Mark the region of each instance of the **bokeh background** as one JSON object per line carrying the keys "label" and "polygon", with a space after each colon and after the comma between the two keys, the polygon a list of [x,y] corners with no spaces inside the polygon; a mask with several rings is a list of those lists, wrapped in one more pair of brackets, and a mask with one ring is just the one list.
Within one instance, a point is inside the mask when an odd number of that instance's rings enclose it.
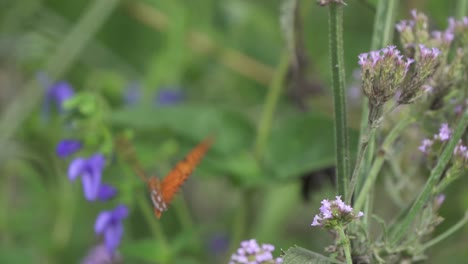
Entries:
{"label": "bokeh background", "polygon": [[[0,263],[79,263],[100,240],[93,230],[96,214],[121,202],[130,207],[130,216],[125,221],[125,234],[119,249],[125,263],[225,263],[241,239],[256,238],[259,242],[275,244],[277,254],[295,244],[320,252],[332,241],[328,232],[309,227],[320,201],[333,196],[333,136],[327,30],[327,10],[316,5],[314,1],[299,1],[294,50],[287,46],[288,32],[282,31],[280,19],[286,19],[284,1],[212,0],[142,0],[124,1],[0,0],[0,254]],[[44,110],[44,95],[48,87],[47,80],[67,80],[78,93],[86,91],[98,96],[105,126],[114,135],[121,133],[131,134],[139,159],[149,174],[163,176],[194,146],[209,134],[216,134],[216,142],[160,221],[151,216],[151,206],[146,187],[117,156],[109,155],[104,179],[120,189],[114,201],[90,203],[84,199],[79,182],[71,183],[67,177],[68,160],[59,159],[55,153],[56,144],[63,138],[73,136],[60,112]],[[359,78],[356,74],[358,54],[369,50],[371,40],[376,1],[350,1],[345,9],[344,40],[352,145],[356,145],[360,103]],[[456,13],[454,1],[424,0],[400,2],[397,20],[408,18],[412,7],[427,13],[434,28],[446,28],[448,18]],[[468,232],[466,228],[430,250],[428,263],[465,263],[467,258]],[[468,206],[468,194],[463,191],[468,179],[462,179],[448,190],[441,214],[446,220],[435,232],[440,233],[458,220]],[[389,220],[399,206],[392,203],[387,192],[391,186],[381,176],[377,211]],[[292,50],[297,60],[290,64],[284,80],[274,83],[283,55]],[[276,108],[269,109],[268,92],[276,85],[283,87]],[[88,146],[101,146],[92,127],[76,136],[86,137]],[[260,132],[267,113],[273,114],[271,126]],[[424,174],[411,183],[421,187]]]}

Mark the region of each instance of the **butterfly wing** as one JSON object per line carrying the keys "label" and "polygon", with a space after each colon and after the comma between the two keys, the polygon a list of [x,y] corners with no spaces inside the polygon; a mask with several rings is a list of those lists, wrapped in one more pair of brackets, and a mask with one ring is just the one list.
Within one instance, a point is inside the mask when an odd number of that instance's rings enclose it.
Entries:
{"label": "butterfly wing", "polygon": [[161,184],[162,196],[164,202],[167,206],[171,202],[175,194],[179,189],[182,184],[187,180],[208,150],[214,140],[213,137],[208,137],[193,149],[185,158],[185,159],[176,164],[174,168],[163,180]]}

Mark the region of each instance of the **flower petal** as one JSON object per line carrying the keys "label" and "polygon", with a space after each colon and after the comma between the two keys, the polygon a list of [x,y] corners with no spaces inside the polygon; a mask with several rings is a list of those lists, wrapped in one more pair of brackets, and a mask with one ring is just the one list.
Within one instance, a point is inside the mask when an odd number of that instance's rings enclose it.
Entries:
{"label": "flower petal", "polygon": [[81,142],[79,140],[69,139],[65,139],[61,141],[60,141],[56,148],[56,154],[61,158],[65,158],[70,155],[78,151],[82,146]]}
{"label": "flower petal", "polygon": [[108,211],[104,211],[99,214],[96,220],[94,229],[96,234],[102,234],[110,222],[112,217],[112,213]]}
{"label": "flower petal", "polygon": [[105,158],[102,154],[98,153],[96,154],[95,154],[88,159],[89,164],[93,171],[99,171],[99,173],[101,173],[103,168],[104,168],[105,162]]}
{"label": "flower petal", "polygon": [[68,176],[71,181],[74,181],[79,175],[83,173],[84,168],[86,165],[86,159],[82,158],[75,158],[70,164],[68,168]]}
{"label": "flower petal", "polygon": [[128,215],[129,210],[128,210],[127,206],[120,204],[120,205],[116,207],[113,211],[113,214],[115,218],[121,220],[127,217]]}
{"label": "flower petal", "polygon": [[97,199],[99,189],[101,185],[101,174],[97,173],[92,174],[88,172],[86,172],[86,173],[82,175],[82,179],[83,189],[85,197],[88,201],[93,201]]}
{"label": "flower petal", "polygon": [[104,238],[106,246],[109,251],[110,252],[114,252],[117,247],[120,243],[121,238],[123,233],[123,225],[119,222],[117,222],[107,227],[104,234]]}
{"label": "flower petal", "polygon": [[101,184],[99,188],[98,193],[97,195],[99,200],[104,201],[108,200],[112,198],[117,194],[117,190],[113,187],[111,185],[105,184]]}

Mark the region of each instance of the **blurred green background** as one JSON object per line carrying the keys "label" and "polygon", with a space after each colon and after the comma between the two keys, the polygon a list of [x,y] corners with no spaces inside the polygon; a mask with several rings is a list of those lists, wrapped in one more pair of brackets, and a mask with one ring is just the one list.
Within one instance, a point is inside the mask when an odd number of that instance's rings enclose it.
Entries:
{"label": "blurred green background", "polygon": [[[320,252],[332,239],[326,231],[309,227],[321,199],[333,197],[330,168],[334,163],[332,108],[329,73],[327,10],[316,5],[314,1],[299,1],[295,54],[299,60],[289,68],[267,137],[258,132],[271,83],[282,57],[288,50],[279,17],[284,17],[283,1],[214,0],[78,1],[0,0],[0,173],[0,263],[78,263],[99,240],[93,232],[95,217],[102,210],[108,210],[121,201],[130,207],[130,216],[125,222],[125,233],[120,249],[125,263],[225,263],[240,240],[254,238],[285,250],[295,244]],[[55,147],[61,138],[75,136],[57,113],[45,117],[43,109],[43,96],[46,90],[36,78],[41,71],[51,78],[69,81],[77,92],[87,91],[99,96],[98,107],[103,110],[105,124],[112,133],[131,131],[138,155],[148,173],[162,176],[195,145],[209,134],[216,134],[216,143],[160,221],[148,214],[151,206],[147,189],[124,163],[110,158],[103,177],[120,190],[113,202],[89,203],[83,198],[80,183],[70,183],[66,175],[68,160],[59,160],[55,154]],[[358,83],[353,73],[357,67],[357,55],[370,49],[376,1],[350,1],[345,9],[344,40],[352,141],[355,147],[359,117],[359,95],[353,94],[352,85]],[[434,28],[446,28],[448,18],[456,13],[454,1],[423,0],[400,3],[397,20],[409,18],[409,10],[416,8],[428,14]],[[466,226],[462,231],[431,250],[427,263],[464,263],[467,258],[468,230]],[[462,191],[468,180],[463,178],[458,185],[450,188],[440,215],[447,219],[435,232],[441,232],[459,219],[468,205],[468,195]],[[184,100],[169,106],[158,105],[157,94],[167,89],[182,92]],[[379,204],[389,217],[396,208],[384,196]],[[128,95],[137,86],[140,97],[134,104],[128,104]],[[77,134],[92,139],[94,130]]]}

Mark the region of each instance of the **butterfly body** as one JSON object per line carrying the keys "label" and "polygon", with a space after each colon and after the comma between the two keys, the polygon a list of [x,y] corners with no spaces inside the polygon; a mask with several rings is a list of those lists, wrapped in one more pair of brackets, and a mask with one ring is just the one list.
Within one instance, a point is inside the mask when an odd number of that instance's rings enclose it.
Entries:
{"label": "butterfly body", "polygon": [[159,219],[161,216],[162,212],[166,211],[168,208],[168,204],[164,201],[161,187],[161,183],[157,177],[153,176],[154,177],[149,178],[148,182],[147,182],[150,193],[150,196],[154,209],[155,216]]}

